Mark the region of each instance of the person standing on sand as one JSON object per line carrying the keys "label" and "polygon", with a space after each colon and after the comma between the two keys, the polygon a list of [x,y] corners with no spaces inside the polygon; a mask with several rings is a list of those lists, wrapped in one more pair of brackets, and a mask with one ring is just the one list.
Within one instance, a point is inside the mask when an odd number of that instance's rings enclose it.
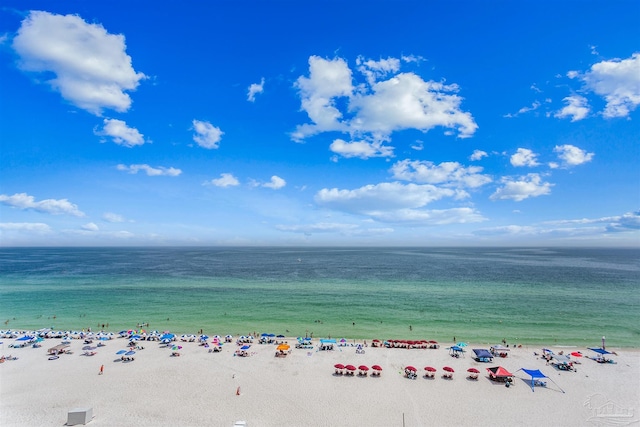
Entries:
{"label": "person standing on sand", "polygon": [[99,373],[99,375],[103,375],[104,369],[104,365],[101,365]]}

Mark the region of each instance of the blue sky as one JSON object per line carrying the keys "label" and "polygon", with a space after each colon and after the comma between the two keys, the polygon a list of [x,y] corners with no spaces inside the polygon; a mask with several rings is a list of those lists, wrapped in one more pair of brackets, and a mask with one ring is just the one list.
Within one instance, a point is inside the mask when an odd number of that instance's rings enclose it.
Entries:
{"label": "blue sky", "polygon": [[459,245],[639,246],[640,238],[640,40],[638,1],[454,1],[327,1],[45,2],[8,0],[0,10],[0,93],[1,99],[0,244],[4,246],[125,245]]}

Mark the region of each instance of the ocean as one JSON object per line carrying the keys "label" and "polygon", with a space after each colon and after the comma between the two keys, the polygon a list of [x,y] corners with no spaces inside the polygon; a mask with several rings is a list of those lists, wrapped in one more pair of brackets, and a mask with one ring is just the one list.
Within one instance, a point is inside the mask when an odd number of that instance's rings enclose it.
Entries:
{"label": "ocean", "polygon": [[287,335],[357,339],[425,339],[448,343],[455,341],[492,344],[501,343],[531,345],[541,344],[583,347],[599,345],[604,335],[608,347],[640,347],[640,249],[568,248],[233,248],[0,248],[0,329],[110,330],[135,329],[138,324],[149,324],[144,329],[170,332],[244,335],[264,332]]}

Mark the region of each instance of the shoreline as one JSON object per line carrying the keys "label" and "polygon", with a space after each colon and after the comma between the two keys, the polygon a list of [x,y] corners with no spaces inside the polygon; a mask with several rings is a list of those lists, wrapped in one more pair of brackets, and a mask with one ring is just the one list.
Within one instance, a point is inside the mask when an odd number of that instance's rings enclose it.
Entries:
{"label": "shoreline", "polygon": [[[62,354],[57,360],[48,360],[47,350],[60,342],[58,338],[45,339],[39,348],[7,348],[13,339],[2,338],[4,354],[19,358],[0,364],[0,426],[58,426],[66,423],[68,411],[74,408],[91,407],[94,417],[89,426],[202,426],[232,426],[236,421],[245,420],[248,426],[340,426],[515,425],[531,426],[548,425],[585,426],[616,416],[633,415],[629,420],[637,422],[640,411],[640,349],[606,347],[617,352],[614,364],[601,364],[587,358],[591,352],[583,348],[584,357],[576,359],[577,372],[560,371],[541,358],[542,346],[532,345],[510,348],[508,357],[494,359],[493,363],[475,362],[471,348],[487,348],[485,344],[469,343],[462,357],[451,357],[444,343],[437,349],[412,349],[372,347],[369,339],[361,354],[355,345],[337,346],[331,351],[318,350],[319,339],[313,338],[313,349],[295,348],[296,337],[278,338],[291,344],[291,352],[285,357],[275,357],[276,345],[252,343],[247,357],[233,356],[239,346],[234,342],[222,344],[222,351],[211,353],[197,342],[182,342],[179,335],[166,349],[156,341],[139,341],[133,361],[123,362],[117,353],[129,346],[126,338],[106,339],[93,356],[84,356],[84,339],[70,339],[71,354]],[[380,377],[335,375],[335,363],[371,366],[378,363],[383,369]],[[515,375],[513,388],[489,380],[486,368],[501,365]],[[530,381],[520,368],[540,370],[549,377],[547,387],[530,387]],[[419,377],[412,381],[404,376],[404,368],[410,365],[417,367]],[[426,364],[438,369],[434,379],[423,377]],[[452,380],[441,378],[444,365],[455,369]],[[476,368],[481,372],[477,380],[467,379],[467,368]],[[557,354],[577,347],[545,346]],[[173,344],[181,346],[179,357],[171,356]],[[603,413],[597,410],[606,407],[615,412]]]}

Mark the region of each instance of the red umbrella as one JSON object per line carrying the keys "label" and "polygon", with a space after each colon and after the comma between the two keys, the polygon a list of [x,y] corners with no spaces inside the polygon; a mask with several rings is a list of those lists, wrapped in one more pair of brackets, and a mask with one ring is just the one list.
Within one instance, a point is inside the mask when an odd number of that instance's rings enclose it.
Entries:
{"label": "red umbrella", "polygon": [[418,370],[414,367],[412,366],[408,366],[404,369],[407,370],[415,372]]}
{"label": "red umbrella", "polygon": [[478,369],[474,368],[470,368],[466,371],[472,373],[479,373],[480,371]]}
{"label": "red umbrella", "polygon": [[373,364],[372,369],[378,371],[382,371],[382,367],[381,367],[378,365],[374,365]]}
{"label": "red umbrella", "polygon": [[453,373],[454,371],[454,369],[448,366],[446,366],[442,369],[445,371]]}
{"label": "red umbrella", "polygon": [[431,372],[436,372],[436,369],[432,367],[428,366],[424,368],[426,370],[424,371]]}
{"label": "red umbrella", "polygon": [[345,369],[351,371],[355,371],[357,368],[353,365],[347,365],[346,364]]}
{"label": "red umbrella", "polygon": [[364,365],[361,365],[357,368],[360,370],[364,371],[368,371],[369,369],[368,367]]}
{"label": "red umbrella", "polygon": [[569,354],[572,356],[577,357],[582,357],[582,353],[578,352],[573,352]]}
{"label": "red umbrella", "polygon": [[336,364],[335,363],[334,368],[339,369],[343,369],[346,367],[342,364]]}

